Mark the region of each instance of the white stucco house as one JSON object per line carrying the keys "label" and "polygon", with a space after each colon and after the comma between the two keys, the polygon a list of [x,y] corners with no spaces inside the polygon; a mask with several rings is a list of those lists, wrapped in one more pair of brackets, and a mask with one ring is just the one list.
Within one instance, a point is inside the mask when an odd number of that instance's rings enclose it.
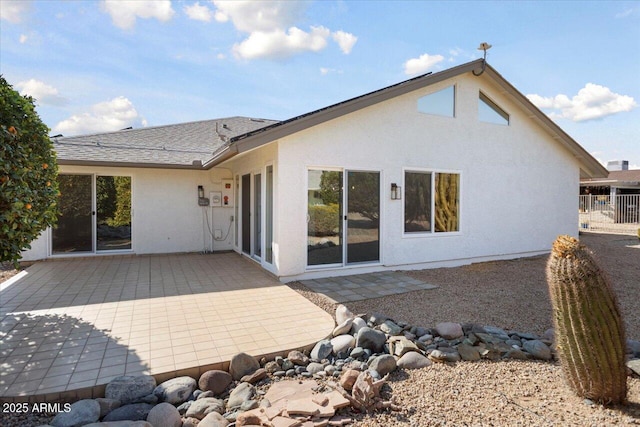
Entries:
{"label": "white stucco house", "polygon": [[578,191],[580,178],[607,177],[605,168],[489,65],[477,60],[441,72],[424,75],[284,121],[236,117],[83,136],[54,138],[60,170],[62,216],[56,229],[45,232],[24,255],[24,260],[94,255],[235,251],[253,260],[283,280],[350,274],[389,269],[410,269],[460,265],[480,261],[524,257],[548,252],[557,234],[578,235]]}

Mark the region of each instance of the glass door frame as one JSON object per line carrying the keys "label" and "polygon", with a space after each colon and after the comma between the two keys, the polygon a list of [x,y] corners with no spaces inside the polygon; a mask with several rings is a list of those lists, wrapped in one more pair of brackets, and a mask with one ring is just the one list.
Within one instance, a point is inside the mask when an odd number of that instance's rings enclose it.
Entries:
{"label": "glass door frame", "polygon": [[[305,269],[308,271],[323,269],[379,265],[382,263],[382,249],[383,223],[382,219],[383,213],[384,194],[383,189],[383,174],[382,170],[348,168],[322,167],[310,166],[305,169],[305,190],[307,199],[305,203],[306,209],[307,226],[305,230],[308,248],[309,226],[308,196],[309,186],[309,171],[321,171],[338,172],[342,173],[342,183],[340,213],[340,235],[342,259],[341,262],[322,264],[309,264],[309,252],[307,248],[305,259]],[[361,172],[378,173],[378,178],[379,208],[378,214],[379,218],[378,223],[378,259],[373,261],[353,262],[348,262],[348,223],[347,214],[349,197],[349,191],[347,187],[349,172]]]}
{"label": "glass door frame", "polygon": [[[273,246],[274,226],[273,218],[275,194],[275,168],[273,162],[268,162],[263,167],[235,174],[237,182],[235,187],[237,192],[235,211],[236,219],[236,230],[235,251],[259,263],[271,271],[274,263],[271,251]],[[272,179],[271,188],[269,188],[268,179]],[[269,168],[272,172],[269,177]],[[268,242],[269,237],[272,241]]]}
{"label": "glass door frame", "polygon": [[[49,227],[49,240],[48,251],[50,257],[71,257],[97,255],[104,255],[127,253],[132,253],[134,249],[133,219],[134,215],[133,201],[134,197],[134,179],[133,174],[111,173],[97,173],[75,172],[60,172],[59,175],[91,176],[91,231],[92,247],[90,251],[64,252],[55,253],[53,250],[53,242],[54,238],[53,231],[53,227]],[[97,219],[98,221],[97,208],[97,177],[129,177],[131,182],[130,217],[132,223],[131,230],[132,230],[130,238],[131,242],[131,248],[127,249],[98,250]]]}
{"label": "glass door frame", "polygon": [[96,237],[97,228],[96,203],[96,196],[95,192],[96,186],[96,181],[95,174],[78,172],[80,173],[59,173],[58,176],[74,176],[91,177],[90,199],[91,207],[91,224],[90,228],[91,242],[91,249],[86,251],[58,252],[54,252],[54,241],[55,237],[54,232],[55,225],[49,228],[49,256],[54,257],[67,257],[91,255],[96,253],[97,238]]}

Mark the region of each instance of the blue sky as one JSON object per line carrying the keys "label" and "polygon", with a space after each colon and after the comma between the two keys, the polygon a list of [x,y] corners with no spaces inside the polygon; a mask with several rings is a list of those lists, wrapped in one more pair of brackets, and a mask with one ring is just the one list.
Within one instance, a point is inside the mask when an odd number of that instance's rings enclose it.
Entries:
{"label": "blue sky", "polygon": [[108,1],[0,0],[0,72],[16,89],[37,99],[39,115],[55,134],[70,135],[167,124],[239,115],[284,120],[427,72],[442,70],[480,57],[479,42],[489,41],[488,62],[600,161],[629,160],[631,168],[640,168],[640,1],[470,2],[371,1],[259,2],[229,1]]}

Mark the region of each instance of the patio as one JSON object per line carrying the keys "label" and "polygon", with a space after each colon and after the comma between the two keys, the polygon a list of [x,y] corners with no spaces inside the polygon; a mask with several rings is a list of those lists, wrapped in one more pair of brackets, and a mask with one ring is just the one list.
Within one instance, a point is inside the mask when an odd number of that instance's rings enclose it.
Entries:
{"label": "patio", "polygon": [[307,347],[330,334],[334,325],[332,317],[247,259],[235,253],[209,255],[115,256],[39,262],[28,268],[18,280],[5,283],[0,293],[0,400],[56,400],[96,396],[102,393],[105,385],[115,376],[150,373],[160,381],[178,375],[198,376],[208,369],[227,369],[231,356],[241,351],[257,356],[281,354],[291,349]]}

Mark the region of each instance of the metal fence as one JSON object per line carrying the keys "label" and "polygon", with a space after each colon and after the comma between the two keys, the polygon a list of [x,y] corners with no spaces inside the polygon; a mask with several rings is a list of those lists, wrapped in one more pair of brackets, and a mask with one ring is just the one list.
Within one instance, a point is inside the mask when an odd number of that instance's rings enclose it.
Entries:
{"label": "metal fence", "polygon": [[589,231],[613,233],[637,235],[640,224],[640,194],[634,195],[619,195],[615,196],[595,195],[583,195],[579,196],[579,226],[581,231]]}

